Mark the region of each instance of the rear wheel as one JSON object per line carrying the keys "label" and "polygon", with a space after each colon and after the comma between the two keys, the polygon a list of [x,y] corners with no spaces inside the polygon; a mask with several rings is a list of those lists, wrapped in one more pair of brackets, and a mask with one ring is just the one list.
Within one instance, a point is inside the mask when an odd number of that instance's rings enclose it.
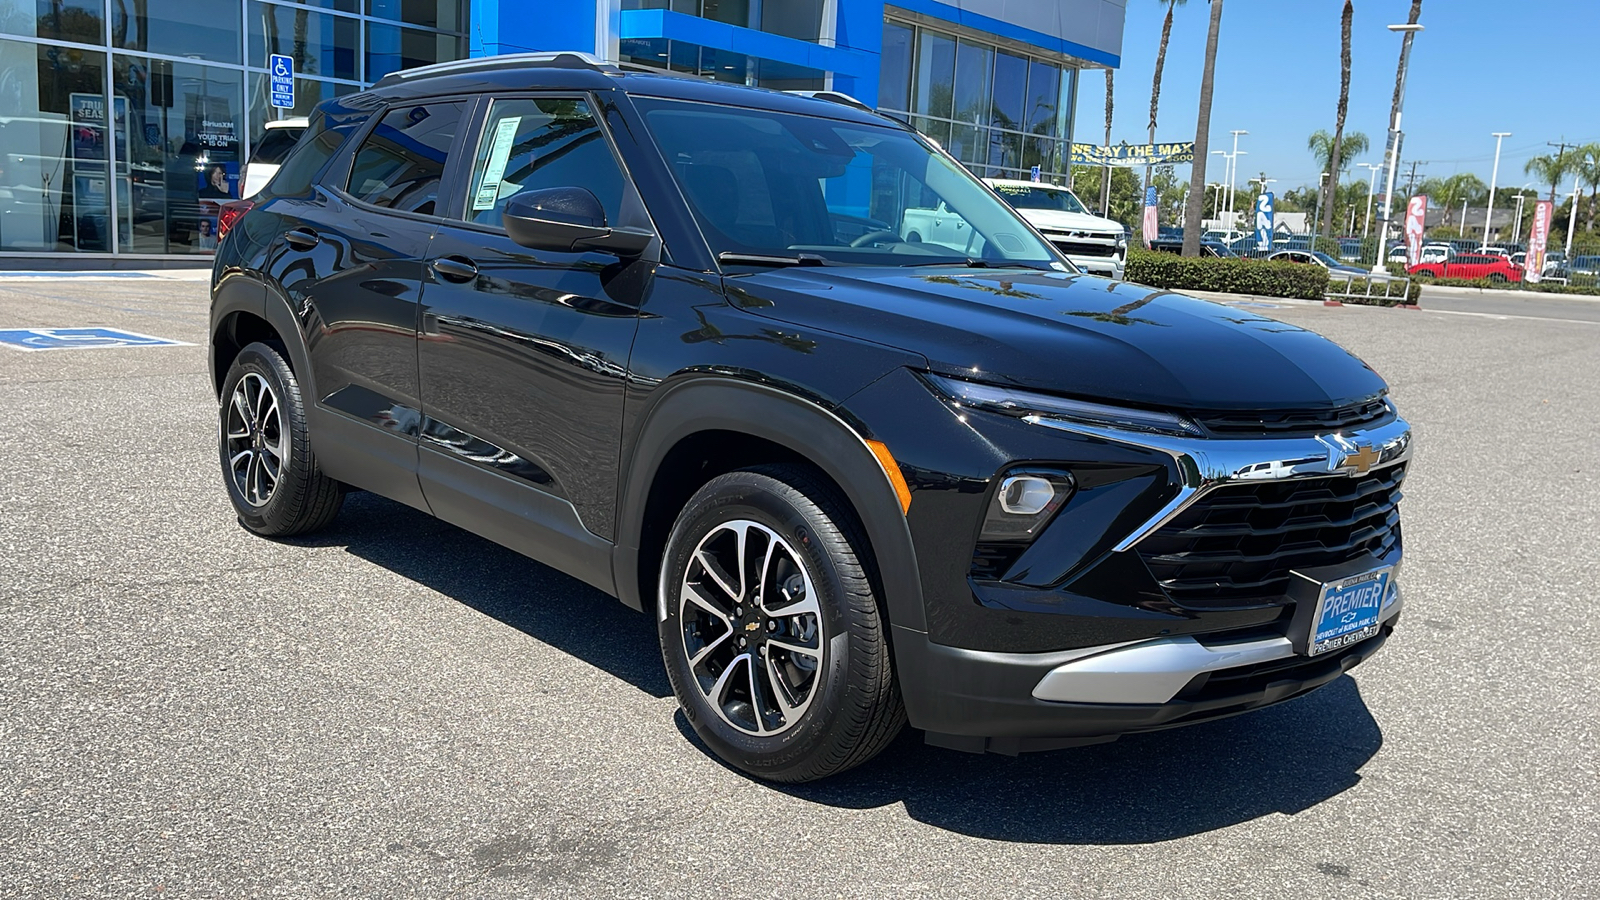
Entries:
{"label": "rear wheel", "polygon": [[734,766],[759,777],[784,782],[807,782],[841,772],[875,756],[897,735],[904,723],[904,708],[891,670],[885,622],[863,560],[865,547],[837,491],[806,468],[776,464],[722,475],[703,486],[679,515],[665,549],[659,601],[660,640],[667,672],[687,720],[712,751]]}
{"label": "rear wheel", "polygon": [[228,492],[240,522],[250,531],[266,536],[283,537],[319,530],[331,522],[342,506],[344,487],[322,474],[311,450],[299,383],[279,350],[257,341],[246,346],[235,359],[224,382],[219,413],[219,456]]}

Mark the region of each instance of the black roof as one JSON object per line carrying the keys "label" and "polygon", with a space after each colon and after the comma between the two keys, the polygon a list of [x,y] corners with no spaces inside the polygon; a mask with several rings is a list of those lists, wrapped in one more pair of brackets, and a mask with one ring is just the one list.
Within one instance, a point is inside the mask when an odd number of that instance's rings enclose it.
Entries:
{"label": "black roof", "polygon": [[404,100],[451,94],[466,94],[526,89],[621,90],[633,96],[688,100],[833,118],[880,126],[891,120],[843,102],[723,82],[640,67],[623,67],[602,63],[583,53],[505,55],[456,61],[397,72],[383,78],[367,93],[387,99]]}

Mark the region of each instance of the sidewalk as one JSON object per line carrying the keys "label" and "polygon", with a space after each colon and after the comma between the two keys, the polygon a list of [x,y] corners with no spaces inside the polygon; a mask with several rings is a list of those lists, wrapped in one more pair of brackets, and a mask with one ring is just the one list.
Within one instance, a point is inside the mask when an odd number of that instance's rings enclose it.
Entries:
{"label": "sidewalk", "polygon": [[76,271],[38,270],[10,271],[0,270],[0,282],[13,281],[70,280],[79,281],[114,281],[151,279],[169,281],[205,282],[210,280],[212,269],[208,266],[203,268],[140,270],[80,270]]}

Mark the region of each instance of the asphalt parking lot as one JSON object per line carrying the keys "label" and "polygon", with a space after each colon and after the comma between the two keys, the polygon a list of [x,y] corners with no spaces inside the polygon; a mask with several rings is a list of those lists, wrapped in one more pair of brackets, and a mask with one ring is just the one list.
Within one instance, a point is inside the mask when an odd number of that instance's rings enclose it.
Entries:
{"label": "asphalt parking lot", "polygon": [[1600,637],[1595,626],[1600,542],[1600,325],[1535,318],[1295,305],[1250,307],[1341,341],[1388,378],[1420,441],[1405,500],[1407,610],[1397,636],[1371,662],[1309,697],[1240,718],[1080,749],[1015,758],[971,756],[925,747],[913,731],[869,765],[824,784],[777,788],[750,781],[701,752],[671,699],[650,621],[575,581],[407,508],[356,494],[327,533],[279,544],[252,537],[235,523],[214,460],[215,403],[205,373],[206,294],[201,280],[0,279],[0,327],[115,326],[193,345],[27,353],[0,346],[0,864],[0,897],[1224,897],[1567,898],[1600,896]]}

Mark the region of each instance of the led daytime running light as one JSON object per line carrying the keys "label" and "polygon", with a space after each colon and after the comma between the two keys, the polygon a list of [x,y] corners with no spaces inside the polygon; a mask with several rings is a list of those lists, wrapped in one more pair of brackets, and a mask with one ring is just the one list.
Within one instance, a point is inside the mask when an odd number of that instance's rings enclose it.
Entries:
{"label": "led daytime running light", "polygon": [[928,374],[927,378],[943,394],[962,405],[1015,416],[1037,415],[1050,418],[1060,418],[1095,426],[1121,430],[1191,437],[1204,437],[1204,432],[1188,418],[1168,412],[1121,407],[1064,398],[1001,386],[964,381]]}

